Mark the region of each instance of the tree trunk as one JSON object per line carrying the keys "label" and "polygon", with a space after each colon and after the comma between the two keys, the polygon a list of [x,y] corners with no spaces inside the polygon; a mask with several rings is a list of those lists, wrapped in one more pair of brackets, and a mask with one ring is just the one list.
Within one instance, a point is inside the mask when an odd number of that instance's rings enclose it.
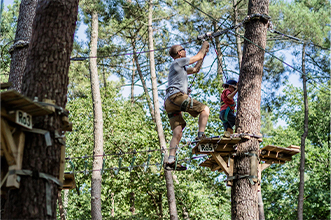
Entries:
{"label": "tree trunk", "polygon": [[138,59],[137,53],[135,45],[135,39],[132,39],[133,52],[133,56],[136,63],[137,72],[138,72],[140,79],[141,80],[144,91],[149,108],[151,116],[153,120],[154,122],[155,120],[155,115],[154,110],[152,104],[152,102],[149,95],[147,86],[142,73]]}
{"label": "tree trunk", "polygon": [[[223,91],[222,87],[223,83],[223,69],[222,62],[223,56],[221,48],[221,43],[218,35],[215,39],[217,54],[217,64],[218,62],[217,70],[217,74],[219,78],[219,96],[220,98]],[[217,29],[217,24],[214,20],[213,23],[214,27],[214,31],[218,30]]]}
{"label": "tree trunk", "polygon": [[64,211],[66,217],[67,215],[68,201],[68,197],[69,191],[70,190],[66,189],[64,191],[64,203],[63,201],[64,205],[63,203],[64,207]]}
{"label": "tree trunk", "polygon": [[[238,58],[239,70],[241,69],[242,58],[242,54],[241,43],[239,33],[239,27],[237,27],[236,29],[235,27],[236,38],[237,54]],[[238,15],[237,0],[233,0],[234,19],[234,25],[237,25],[238,23]]]}
{"label": "tree trunk", "polygon": [[32,32],[32,28],[33,20],[35,16],[36,9],[38,0],[21,0],[19,15],[18,19],[16,32],[15,39],[11,52],[11,61],[9,79],[8,81],[12,83],[10,89],[14,89],[21,93],[22,81],[24,72],[28,53],[29,43],[31,38]]}
{"label": "tree trunk", "polygon": [[135,60],[133,57],[133,65],[132,76],[131,81],[132,79],[131,84],[131,103],[134,104],[134,86],[135,72],[136,68],[135,70]]}
{"label": "tree trunk", "polygon": [[[166,149],[166,144],[162,124],[159,107],[157,84],[155,69],[154,52],[153,37],[152,20],[153,4],[153,0],[149,0],[149,4],[148,25],[148,33],[150,57],[150,66],[152,86],[153,99],[154,105],[155,115],[155,119],[160,146],[160,147],[165,149],[165,162],[169,161],[168,160],[168,153]],[[165,174],[167,193],[169,209],[170,217],[171,220],[177,220],[178,218],[175,195],[174,190],[174,186],[171,171],[165,171],[164,172]]]}
{"label": "tree trunk", "polygon": [[58,193],[58,205],[60,213],[60,218],[61,220],[65,220],[65,216],[63,204],[62,199],[61,190],[59,190]]}
{"label": "tree trunk", "polygon": [[[78,0],[50,0],[46,1],[39,1],[36,11],[36,15],[33,24],[33,32],[29,49],[25,71],[22,84],[22,93],[32,99],[38,98],[39,101],[45,98],[55,100],[55,104],[64,109],[67,101],[68,73],[70,62],[70,56],[73,48],[74,34],[76,25],[78,9]],[[33,171],[33,177],[22,175],[20,182],[20,188],[9,190],[3,218],[6,219],[56,219],[56,212],[58,193],[58,185],[52,181],[48,181],[39,177],[38,172],[47,174],[55,178],[59,178],[60,165],[61,143],[55,139],[55,131],[62,133],[61,126],[61,121],[62,115],[56,113],[45,116],[34,117],[34,128],[42,129],[49,131],[51,138],[51,146],[47,146],[44,135],[34,133],[30,133],[26,136],[22,169]],[[47,192],[50,197],[46,197],[46,187],[48,188]]]}
{"label": "tree trunk", "polygon": [[159,207],[159,219],[163,219],[163,213],[162,198],[162,193],[159,193],[158,205]]}
{"label": "tree trunk", "polygon": [[265,220],[264,209],[264,205],[263,203],[261,190],[259,190],[258,193],[258,202],[259,216],[259,220]]}
{"label": "tree trunk", "polygon": [[[94,137],[94,148],[93,155],[103,155],[103,123],[102,110],[100,90],[98,74],[97,67],[97,58],[90,58],[90,74],[92,97],[93,102],[94,124],[94,129],[93,133]],[[101,206],[101,188],[102,178],[101,173],[103,158],[99,156],[97,157],[93,157],[93,166],[91,186],[91,213],[92,219],[98,220],[102,219]],[[91,29],[90,52],[90,57],[97,57],[98,28],[98,16],[97,11],[93,10],[91,13]]]}
{"label": "tree trunk", "polygon": [[[260,116],[261,87],[264,57],[264,51],[246,40],[244,44],[243,59],[238,84],[238,107],[236,121],[236,133],[242,133],[247,132],[256,134],[260,132],[260,125],[261,127]],[[232,219],[259,219],[258,210],[257,184],[252,185],[248,178],[234,179],[231,194],[231,205]],[[237,149],[237,154],[235,158],[234,169],[234,175],[244,175],[257,176],[258,171],[250,167],[252,156],[246,156],[245,153],[253,153],[258,154],[259,146],[259,141],[254,138],[249,140],[239,143]],[[246,24],[245,38],[249,39],[264,49],[266,45],[267,22],[261,20],[255,19],[249,21]],[[268,14],[268,0],[249,0],[248,15],[257,13]],[[252,162],[258,163],[256,158],[256,161],[252,160]]]}
{"label": "tree trunk", "polygon": [[115,201],[114,196],[115,196],[114,193],[111,193],[111,204],[112,202],[111,216],[114,217],[115,216],[114,203],[114,199]]}
{"label": "tree trunk", "polygon": [[301,148],[300,169],[300,178],[299,189],[298,210],[298,220],[302,220],[303,218],[303,213],[304,193],[304,180],[305,160],[305,140],[308,134],[308,106],[307,91],[307,87],[306,83],[307,81],[305,73],[305,52],[306,44],[303,44],[302,55],[302,75],[303,83],[304,103],[304,131],[301,138]]}

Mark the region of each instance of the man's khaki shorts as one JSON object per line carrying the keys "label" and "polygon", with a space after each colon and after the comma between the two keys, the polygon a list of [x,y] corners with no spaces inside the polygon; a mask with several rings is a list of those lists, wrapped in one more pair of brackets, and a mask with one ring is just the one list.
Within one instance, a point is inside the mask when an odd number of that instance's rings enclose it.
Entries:
{"label": "man's khaki shorts", "polygon": [[[171,113],[175,113],[175,116],[170,118],[170,122],[171,128],[172,130],[178,126],[181,125],[183,130],[184,127],[185,129],[186,123],[182,116],[180,107],[183,101],[187,99],[188,95],[180,92],[170,96],[164,103],[165,109],[168,114]],[[187,108],[185,112],[188,112],[191,116],[196,117],[205,109],[206,105],[198,101],[193,99],[193,108],[191,108],[191,101],[190,99]]]}

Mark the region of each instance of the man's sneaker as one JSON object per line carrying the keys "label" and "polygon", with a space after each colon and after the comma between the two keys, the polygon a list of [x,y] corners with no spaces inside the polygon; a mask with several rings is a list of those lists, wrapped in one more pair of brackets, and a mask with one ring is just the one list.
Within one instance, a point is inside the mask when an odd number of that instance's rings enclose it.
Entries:
{"label": "man's sneaker", "polygon": [[196,137],[195,140],[199,140],[207,138],[205,134],[202,134],[201,137]]}
{"label": "man's sneaker", "polygon": [[[173,163],[166,163],[166,164],[164,169],[168,171],[176,170],[175,169],[175,162]],[[184,165],[177,164],[176,169],[178,171],[182,171],[187,170],[187,167],[183,166]]]}

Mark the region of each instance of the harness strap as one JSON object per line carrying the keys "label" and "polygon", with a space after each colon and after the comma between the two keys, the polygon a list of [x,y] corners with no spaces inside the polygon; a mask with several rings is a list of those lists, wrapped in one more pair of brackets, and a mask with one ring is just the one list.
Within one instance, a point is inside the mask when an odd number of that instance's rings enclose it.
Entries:
{"label": "harness strap", "polygon": [[172,104],[173,104],[180,107],[180,111],[182,111],[186,112],[187,110],[188,105],[190,102],[190,106],[188,107],[193,108],[193,97],[192,99],[189,95],[187,99],[186,99],[179,105],[173,102],[170,98],[169,96],[168,98]]}
{"label": "harness strap", "polygon": [[231,109],[230,106],[232,107],[236,105],[234,104],[230,104],[232,105],[228,106],[225,112],[224,116],[224,120],[221,121],[224,123],[226,123],[228,121],[227,116],[228,118],[228,113],[229,113]]}

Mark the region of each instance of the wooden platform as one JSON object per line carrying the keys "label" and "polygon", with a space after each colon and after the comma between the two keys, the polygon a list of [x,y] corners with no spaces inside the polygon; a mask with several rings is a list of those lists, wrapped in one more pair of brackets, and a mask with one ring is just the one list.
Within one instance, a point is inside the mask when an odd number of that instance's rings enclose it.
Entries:
{"label": "wooden platform", "polygon": [[[206,138],[199,141],[196,145],[192,150],[193,154],[213,154],[213,152],[225,153],[225,155],[226,155],[232,152],[235,152],[235,146],[241,139],[242,138],[238,138],[222,137],[218,136],[216,137]],[[214,150],[211,152],[207,152],[201,149],[207,145],[208,145]]]}
{"label": "wooden platform", "polygon": [[14,90],[9,90],[7,91],[1,92],[1,107],[3,107],[8,111],[16,110],[20,110],[25,112],[33,116],[40,116],[50,114],[53,112],[51,111],[45,107],[44,107],[28,98],[18,92]]}
{"label": "wooden platform", "polygon": [[[193,154],[205,154],[212,155],[198,166],[200,166],[209,168],[213,171],[225,172],[228,176],[232,171],[231,165],[233,162],[234,155],[236,151],[236,143],[237,145],[242,138],[217,137],[207,138],[200,140],[192,150]],[[292,156],[300,152],[300,147],[292,145],[286,148],[270,145],[264,147],[259,150],[260,154],[259,155],[260,161],[264,161],[261,165],[262,170],[274,163],[282,164],[288,161],[292,161]]]}

